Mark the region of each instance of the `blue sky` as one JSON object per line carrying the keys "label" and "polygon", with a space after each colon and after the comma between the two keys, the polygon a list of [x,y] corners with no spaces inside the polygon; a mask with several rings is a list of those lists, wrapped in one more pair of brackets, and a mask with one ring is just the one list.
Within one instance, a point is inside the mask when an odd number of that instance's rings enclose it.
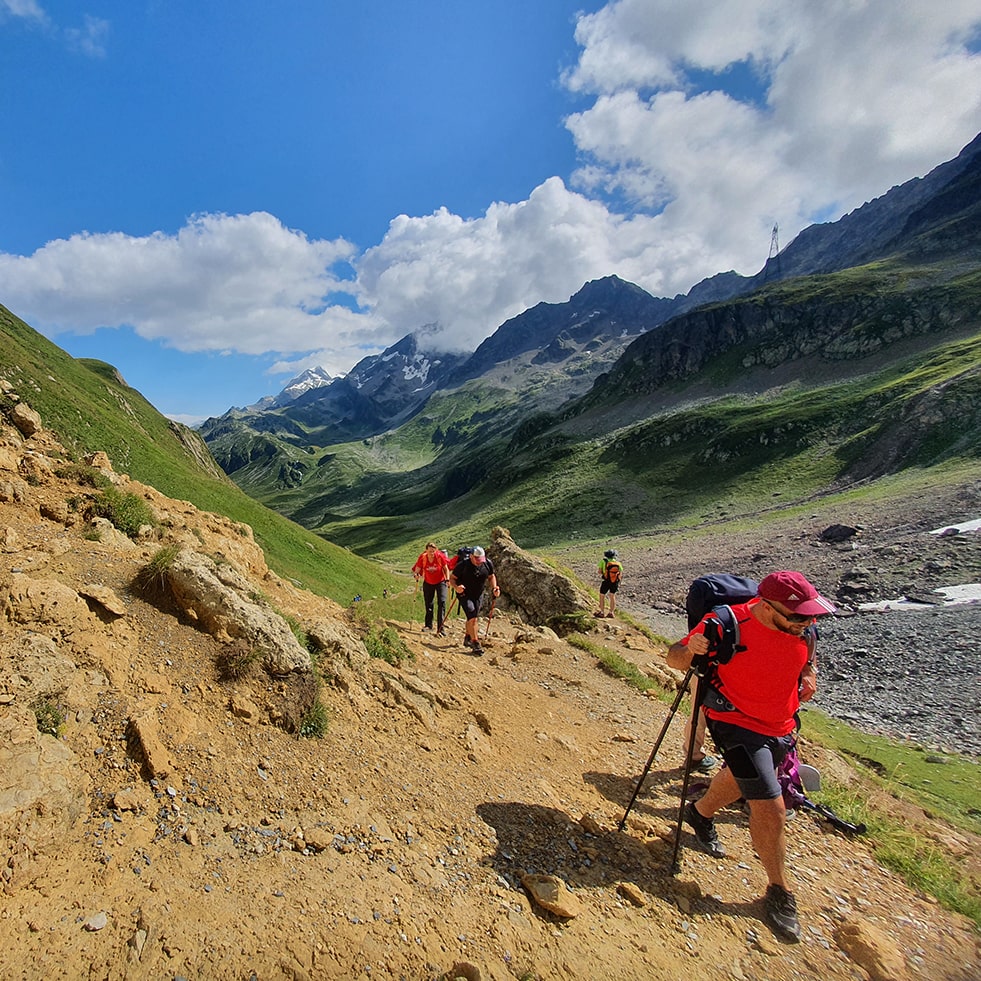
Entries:
{"label": "blue sky", "polygon": [[767,257],[774,222],[784,245],[805,225],[838,216],[953,156],[981,130],[981,10],[975,0],[596,0],[501,0],[485,5],[449,0],[400,0],[182,3],[171,0],[0,0],[0,302],[72,354],[108,360],[164,413],[191,422],[276,392],[301,369],[318,364],[337,374],[427,323],[430,345],[470,351],[500,323],[540,301],[563,302],[588,280],[615,273],[658,295],[675,295],[718,271],[757,272]]}

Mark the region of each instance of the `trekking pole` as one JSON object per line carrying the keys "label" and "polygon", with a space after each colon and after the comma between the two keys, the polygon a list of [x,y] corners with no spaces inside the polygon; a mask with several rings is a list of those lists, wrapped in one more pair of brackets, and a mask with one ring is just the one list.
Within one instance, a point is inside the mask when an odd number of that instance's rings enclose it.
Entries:
{"label": "trekking pole", "polygon": [[618,826],[618,831],[623,831],[628,816],[636,800],[642,786],[651,768],[665,736],[669,725],[677,711],[681,701],[688,689],[693,670],[689,668],[687,673],[679,688],[675,699],[663,724],[646,765],[640,777],[630,801]]}
{"label": "trekking pole", "polygon": [[687,799],[697,727],[697,714],[701,709],[701,705],[704,698],[704,690],[705,682],[704,677],[698,675],[693,712],[690,736],[687,748],[684,769],[681,794],[670,871],[673,876],[681,870],[678,858],[680,843],[680,838]]}
{"label": "trekking pole", "polygon": [[438,631],[442,632],[445,623],[449,618],[458,600],[458,594],[454,593],[453,598],[443,617],[438,624]]}
{"label": "trekking pole", "polygon": [[487,626],[485,632],[484,637],[485,641],[489,635],[490,626],[494,611],[496,602],[496,598],[493,598],[490,608],[487,622]]}
{"label": "trekking pole", "polygon": [[813,803],[805,797],[802,800],[802,806],[821,815],[834,827],[848,833],[861,835],[866,833],[867,827],[864,823],[854,824],[846,821],[838,816],[829,808],[823,805]]}

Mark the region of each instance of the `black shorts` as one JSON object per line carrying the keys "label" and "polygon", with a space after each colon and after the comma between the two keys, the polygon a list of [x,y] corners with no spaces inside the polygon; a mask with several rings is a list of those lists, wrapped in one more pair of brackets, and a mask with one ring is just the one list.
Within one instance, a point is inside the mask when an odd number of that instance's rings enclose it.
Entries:
{"label": "black shorts", "polygon": [[459,605],[467,620],[469,620],[477,618],[481,603],[482,594],[476,597],[476,598],[464,595],[459,595]]}
{"label": "black shorts", "polygon": [[604,595],[608,593],[614,594],[618,591],[619,585],[619,581],[614,582],[610,582],[604,579],[601,583],[599,590],[600,594]]}
{"label": "black shorts", "polygon": [[795,741],[792,733],[782,737],[766,736],[736,725],[709,718],[708,727],[714,741],[736,781],[744,800],[765,800],[778,798],[783,794],[776,775],[776,769],[793,746]]}

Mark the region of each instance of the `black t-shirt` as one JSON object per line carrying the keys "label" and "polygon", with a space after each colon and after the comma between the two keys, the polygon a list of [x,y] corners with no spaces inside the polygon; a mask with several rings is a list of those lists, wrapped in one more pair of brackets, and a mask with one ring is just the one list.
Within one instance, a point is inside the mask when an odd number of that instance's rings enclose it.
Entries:
{"label": "black t-shirt", "polygon": [[465,595],[470,598],[476,598],[481,595],[486,581],[494,572],[494,567],[490,559],[486,558],[476,566],[469,558],[457,563],[453,570],[453,574],[458,584],[464,586]]}

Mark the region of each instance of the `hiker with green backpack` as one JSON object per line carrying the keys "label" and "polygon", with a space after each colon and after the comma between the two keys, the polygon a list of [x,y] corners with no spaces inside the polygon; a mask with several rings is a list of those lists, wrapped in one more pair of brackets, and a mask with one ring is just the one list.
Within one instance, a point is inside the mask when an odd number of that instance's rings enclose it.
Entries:
{"label": "hiker with green backpack", "polygon": [[726,856],[713,822],[716,812],[742,798],[748,802],[750,834],[769,881],[764,902],[766,920],[781,936],[797,942],[801,934],[796,904],[786,873],[786,808],[776,769],[795,743],[796,717],[801,703],[815,694],[817,670],[804,632],[820,617],[836,610],[801,573],[787,570],[771,573],[759,583],[756,598],[717,610],[730,609],[737,640],[719,653],[724,634],[719,613],[714,609],[668,650],[667,663],[675,669],[698,673],[709,731],[726,764],[712,780],[703,797],[684,805],[684,820],[692,828],[700,848],[717,859]]}
{"label": "hiker with green backpack", "polygon": [[[613,618],[615,614],[616,602],[616,596],[622,576],[622,564],[616,550],[610,549],[605,551],[598,568],[601,579],[599,590],[600,598],[598,611],[593,615],[598,618]],[[607,598],[609,599],[609,613],[604,612]]]}

